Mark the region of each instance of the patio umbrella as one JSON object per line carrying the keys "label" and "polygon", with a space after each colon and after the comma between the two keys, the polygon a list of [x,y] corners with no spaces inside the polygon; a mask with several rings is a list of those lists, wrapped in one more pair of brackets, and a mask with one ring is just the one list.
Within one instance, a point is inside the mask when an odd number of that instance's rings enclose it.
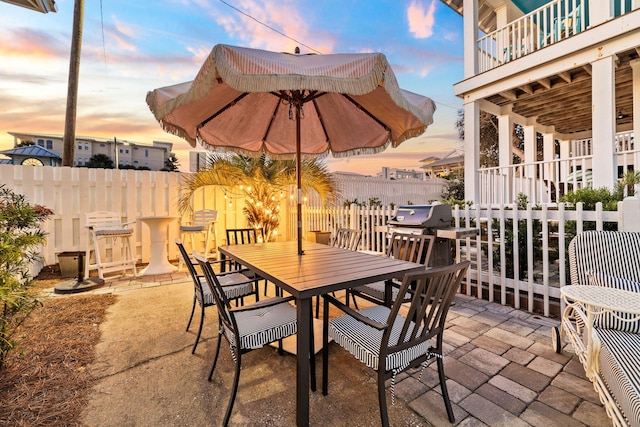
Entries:
{"label": "patio umbrella", "polygon": [[183,138],[195,147],[197,143],[214,151],[232,151],[254,156],[265,154],[272,158],[295,158],[297,167],[298,227],[298,253],[302,255],[301,189],[300,160],[302,155],[332,155],[337,157],[381,152],[390,145],[395,147],[405,140],[422,134],[433,121],[435,105],[431,99],[400,89],[386,57],[380,53],[309,55],[281,53],[224,45],[216,45],[193,81],[157,89],[147,93],[147,103],[164,130]]}

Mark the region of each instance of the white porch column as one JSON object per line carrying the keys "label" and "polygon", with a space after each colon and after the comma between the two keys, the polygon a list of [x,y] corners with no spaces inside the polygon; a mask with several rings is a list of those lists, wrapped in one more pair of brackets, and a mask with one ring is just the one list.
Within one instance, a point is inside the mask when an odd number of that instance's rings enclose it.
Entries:
{"label": "white porch column", "polygon": [[557,163],[552,162],[555,158],[555,139],[553,133],[543,133],[543,159],[545,163],[544,172],[544,180],[552,180],[555,178],[557,167]]}
{"label": "white porch column", "polygon": [[570,165],[568,161],[571,155],[570,149],[570,145],[571,145],[569,140],[559,140],[560,152],[560,179],[563,180],[569,175],[570,171]]}
{"label": "white porch column", "polygon": [[477,170],[479,166],[479,153],[480,127],[479,123],[480,109],[478,102],[470,102],[464,104],[464,154],[465,158],[464,165],[465,201],[471,201],[475,203],[479,202],[479,190]]}
{"label": "white porch column", "polygon": [[509,171],[507,167],[511,165],[513,157],[512,151],[513,147],[513,131],[514,123],[510,114],[498,116],[498,133],[499,155],[500,174],[507,174]]}
{"label": "white porch column", "polygon": [[598,60],[592,63],[592,121],[593,137],[592,142],[593,160],[592,165],[593,187],[597,188],[606,187],[612,189],[617,179],[617,162],[614,151],[615,127],[615,54]]}
{"label": "white porch column", "polygon": [[[632,69],[633,87],[632,97],[633,99],[633,126],[634,136],[640,136],[640,59],[635,59],[629,62]],[[634,170],[640,170],[640,165],[634,165]],[[638,7],[640,7],[640,0],[637,0],[638,4]]]}
{"label": "white porch column", "polygon": [[476,44],[478,32],[478,4],[477,0],[463,0],[463,29],[464,51],[464,79],[475,76],[477,74],[478,66],[478,51],[476,47]]}
{"label": "white porch column", "polygon": [[535,170],[535,166],[531,165],[537,160],[536,152],[537,148],[536,139],[536,128],[532,125],[523,125],[524,137],[524,153],[525,157],[524,161],[526,165],[525,172],[525,176],[529,178],[536,178]]}

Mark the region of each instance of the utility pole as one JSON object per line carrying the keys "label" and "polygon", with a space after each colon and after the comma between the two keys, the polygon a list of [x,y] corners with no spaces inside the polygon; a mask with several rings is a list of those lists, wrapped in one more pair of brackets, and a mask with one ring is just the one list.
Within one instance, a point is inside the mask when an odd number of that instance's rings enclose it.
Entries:
{"label": "utility pole", "polygon": [[63,140],[63,147],[62,166],[73,166],[74,162],[75,135],[77,104],[77,98],[81,50],[83,26],[84,4],[84,0],[74,0],[74,13],[72,34],[70,60],[69,68],[68,85],[67,102],[64,133]]}

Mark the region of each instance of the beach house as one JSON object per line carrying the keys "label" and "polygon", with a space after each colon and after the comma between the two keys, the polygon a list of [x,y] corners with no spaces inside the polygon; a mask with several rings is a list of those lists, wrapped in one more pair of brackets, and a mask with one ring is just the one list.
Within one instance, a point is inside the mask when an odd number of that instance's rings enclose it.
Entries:
{"label": "beach house", "polygon": [[[629,170],[637,171],[640,158],[634,143],[634,130],[640,127],[640,0],[441,0],[463,16],[464,58],[464,79],[454,85],[454,93],[464,100],[465,199],[479,203],[512,203],[522,192],[534,203],[555,202],[568,191],[588,186],[613,188],[619,177]],[[497,117],[499,158],[498,165],[480,165],[480,121],[481,111]],[[524,151],[514,150],[514,127],[521,125],[524,136]]]}

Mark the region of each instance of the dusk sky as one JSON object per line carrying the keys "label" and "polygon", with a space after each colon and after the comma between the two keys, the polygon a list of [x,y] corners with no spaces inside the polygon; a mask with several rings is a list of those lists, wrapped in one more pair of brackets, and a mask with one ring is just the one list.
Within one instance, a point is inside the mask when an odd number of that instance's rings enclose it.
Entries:
{"label": "dusk sky", "polygon": [[[147,91],[193,79],[213,46],[219,43],[292,53],[297,45],[303,53],[336,53],[381,52],[387,56],[402,88],[431,97],[437,104],[434,122],[423,135],[374,156],[355,156],[343,159],[326,158],[329,170],[374,174],[383,166],[418,169],[420,159],[433,155],[441,155],[460,147],[454,123],[463,101],[453,95],[453,84],[462,80],[462,18],[438,0],[377,1],[333,0],[162,0],[151,2],[136,2],[121,0],[85,0],[84,29],[80,70],[76,135],[121,139],[148,144],[155,140],[173,142],[182,170],[188,170],[188,153],[191,148],[186,142],[163,131],[145,103]],[[0,35],[0,150],[13,148],[13,138],[8,131],[63,135],[64,127],[74,0],[56,0],[58,13],[43,14],[2,2],[0,8],[3,24]]]}

